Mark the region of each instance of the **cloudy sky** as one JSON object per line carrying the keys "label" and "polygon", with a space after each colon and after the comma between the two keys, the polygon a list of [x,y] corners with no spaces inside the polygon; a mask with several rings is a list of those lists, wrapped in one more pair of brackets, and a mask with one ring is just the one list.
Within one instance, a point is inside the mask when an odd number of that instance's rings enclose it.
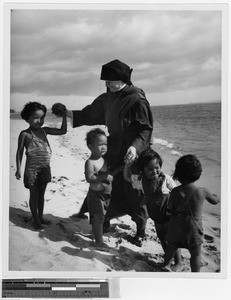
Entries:
{"label": "cloudy sky", "polygon": [[118,58],[133,68],[132,79],[133,84],[144,90],[151,105],[179,104],[184,103],[221,101],[221,25],[222,17],[220,11],[198,10],[78,10],[26,10],[20,9],[11,11],[11,62],[10,69],[11,99],[11,107],[19,111],[27,101],[39,101],[46,104],[48,108],[55,102],[63,102],[70,108],[80,108],[91,102],[97,96],[105,91],[105,83],[99,79],[102,64]]}

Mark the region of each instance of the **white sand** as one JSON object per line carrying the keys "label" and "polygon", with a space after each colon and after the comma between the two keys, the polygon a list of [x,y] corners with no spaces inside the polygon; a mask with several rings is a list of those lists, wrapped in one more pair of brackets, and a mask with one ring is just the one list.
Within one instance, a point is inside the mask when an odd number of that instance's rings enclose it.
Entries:
{"label": "white sand", "polygon": [[[153,266],[153,262],[163,262],[163,252],[156,235],[153,221],[149,218],[146,230],[147,240],[143,242],[142,247],[138,247],[128,242],[125,237],[129,234],[135,234],[135,224],[128,215],[112,220],[112,231],[104,236],[105,242],[111,249],[107,252],[98,251],[92,245],[91,234],[91,227],[87,220],[82,220],[70,217],[78,212],[88,189],[84,176],[84,163],[89,153],[85,143],[85,134],[90,128],[86,126],[74,129],[68,124],[68,134],[61,136],[48,136],[53,152],[51,165],[53,180],[48,185],[45,197],[45,203],[44,216],[53,222],[42,231],[34,231],[30,220],[31,214],[28,204],[29,192],[23,185],[23,180],[18,181],[15,177],[15,156],[17,144],[17,137],[21,130],[26,128],[26,122],[19,120],[11,120],[10,170],[10,184],[9,259],[9,270],[14,271],[70,271],[113,272],[117,271],[132,272],[150,272],[161,272]],[[219,215],[211,213],[203,213],[203,220],[205,235],[205,240],[203,246],[202,265],[201,272],[220,272],[220,224]],[[183,250],[182,253],[185,272],[190,272],[188,250]],[[175,162],[167,162],[171,157],[164,157],[165,164],[171,170]],[[57,123],[61,120],[57,119]]]}

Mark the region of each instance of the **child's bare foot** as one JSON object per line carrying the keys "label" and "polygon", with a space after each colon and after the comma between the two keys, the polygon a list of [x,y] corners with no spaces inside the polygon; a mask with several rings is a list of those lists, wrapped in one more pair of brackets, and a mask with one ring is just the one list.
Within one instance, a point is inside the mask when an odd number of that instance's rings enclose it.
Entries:
{"label": "child's bare foot", "polygon": [[108,251],[110,248],[107,244],[103,242],[104,243],[95,243],[97,242],[93,243],[94,247],[98,250],[104,251]]}
{"label": "child's bare foot", "polygon": [[139,236],[131,236],[129,235],[125,237],[127,241],[137,246],[138,247],[142,247],[142,243],[144,238],[143,238]]}
{"label": "child's bare foot", "polygon": [[35,230],[40,230],[44,229],[44,228],[41,223],[35,223],[34,222],[33,227]]}
{"label": "child's bare foot", "polygon": [[172,272],[172,268],[171,270],[170,266],[163,266],[161,269],[166,272]]}
{"label": "child's bare foot", "polygon": [[184,267],[182,263],[178,263],[174,265],[171,267],[171,270],[174,272],[179,272],[183,271]]}
{"label": "child's bare foot", "polygon": [[52,222],[48,220],[41,218],[43,219],[40,219],[41,224],[48,225],[52,224],[50,223]]}

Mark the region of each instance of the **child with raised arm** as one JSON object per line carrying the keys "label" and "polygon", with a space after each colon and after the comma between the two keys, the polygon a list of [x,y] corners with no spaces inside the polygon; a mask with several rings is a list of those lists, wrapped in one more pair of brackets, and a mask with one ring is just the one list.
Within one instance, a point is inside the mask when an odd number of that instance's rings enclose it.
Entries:
{"label": "child with raised arm", "polygon": [[65,110],[62,114],[62,124],[60,128],[43,127],[45,117],[47,110],[45,106],[37,102],[30,102],[26,104],[21,112],[21,116],[30,126],[25,130],[21,131],[18,138],[18,146],[16,156],[16,161],[17,169],[15,175],[18,180],[21,178],[21,166],[24,150],[26,150],[26,161],[24,175],[24,185],[30,192],[29,204],[34,223],[34,228],[39,230],[43,228],[43,225],[47,225],[51,222],[44,219],[43,215],[44,205],[44,196],[47,185],[47,183],[51,181],[50,160],[52,152],[47,137],[48,134],[53,135],[61,135],[66,133],[67,129],[67,124]]}
{"label": "child with raised arm", "polygon": [[[166,232],[168,224],[169,218],[167,214],[167,207],[170,195],[171,192],[176,185],[173,179],[168,174],[164,174],[161,169],[162,167],[162,160],[158,153],[153,150],[154,149],[149,148],[141,153],[137,160],[137,169],[141,172],[138,176],[132,173],[131,169],[129,165],[125,165],[124,172],[124,176],[126,180],[131,182],[136,189],[143,190],[144,195],[148,213],[149,217],[154,221],[157,235],[161,243],[162,247],[165,253],[167,247],[167,243],[165,237]],[[182,268],[181,255],[180,248],[176,253],[174,258],[175,264],[172,268],[173,271],[180,271]]]}
{"label": "child with raised arm", "polygon": [[86,138],[87,146],[91,152],[90,156],[85,163],[85,177],[88,183],[90,183],[89,190],[87,196],[87,203],[89,211],[90,217],[90,222],[92,225],[92,229],[96,248],[101,249],[108,248],[107,244],[104,243],[103,238],[103,229],[104,217],[106,213],[107,209],[109,205],[112,186],[113,175],[114,176],[124,168],[122,166],[110,172],[108,165],[106,161],[103,156],[107,153],[107,137],[104,131],[99,128],[97,128],[88,132]]}
{"label": "child with raised arm", "polygon": [[198,187],[193,183],[198,180],[202,173],[202,167],[198,158],[194,155],[190,154],[183,156],[177,161],[174,173],[173,178],[182,184],[172,190],[170,199],[169,208],[172,213],[172,215],[166,236],[166,240],[168,241],[168,245],[165,256],[164,266],[168,266],[171,260],[178,248],[184,248],[188,249],[191,255],[190,261],[191,271],[194,272],[199,272],[201,265],[201,245],[203,241],[202,215],[203,209],[203,205],[205,200],[214,205],[219,202],[219,198],[217,195],[213,194],[205,187]]}

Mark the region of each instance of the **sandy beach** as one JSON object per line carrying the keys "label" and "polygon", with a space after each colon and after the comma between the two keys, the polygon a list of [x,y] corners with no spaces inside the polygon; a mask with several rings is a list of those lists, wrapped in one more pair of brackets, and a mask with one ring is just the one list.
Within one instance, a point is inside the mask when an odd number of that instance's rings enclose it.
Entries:
{"label": "sandy beach", "polygon": [[[84,177],[84,164],[89,154],[85,141],[85,136],[90,127],[84,126],[73,129],[69,122],[67,134],[62,136],[48,136],[52,151],[51,169],[52,173],[52,182],[48,184],[45,196],[45,203],[44,216],[52,222],[41,231],[35,231],[32,226],[31,214],[29,207],[29,191],[24,188],[23,180],[18,181],[14,175],[16,170],[15,157],[18,136],[21,130],[25,129],[27,125],[24,121],[17,119],[11,119],[10,140],[10,192],[9,215],[9,271],[80,271],[103,272],[148,272],[152,277],[152,272],[160,272],[154,264],[163,261],[163,251],[157,238],[153,221],[149,218],[146,230],[147,237],[142,246],[138,247],[127,241],[127,236],[136,234],[135,224],[128,215],[112,220],[112,228],[110,232],[104,235],[105,242],[110,248],[107,252],[97,250],[92,246],[91,227],[88,220],[78,219],[72,216],[78,212],[89,187]],[[202,265],[201,272],[213,273],[220,272],[220,218],[219,209],[211,207],[203,212],[204,242],[202,249]],[[164,157],[164,172],[171,174],[175,163],[169,154]],[[190,272],[188,251],[183,249],[182,253],[184,268],[183,272]],[[200,183],[206,183],[206,178],[202,178]],[[60,126],[60,118],[55,125]],[[48,119],[46,125],[52,125]],[[25,161],[24,155],[23,164],[23,170]]]}

